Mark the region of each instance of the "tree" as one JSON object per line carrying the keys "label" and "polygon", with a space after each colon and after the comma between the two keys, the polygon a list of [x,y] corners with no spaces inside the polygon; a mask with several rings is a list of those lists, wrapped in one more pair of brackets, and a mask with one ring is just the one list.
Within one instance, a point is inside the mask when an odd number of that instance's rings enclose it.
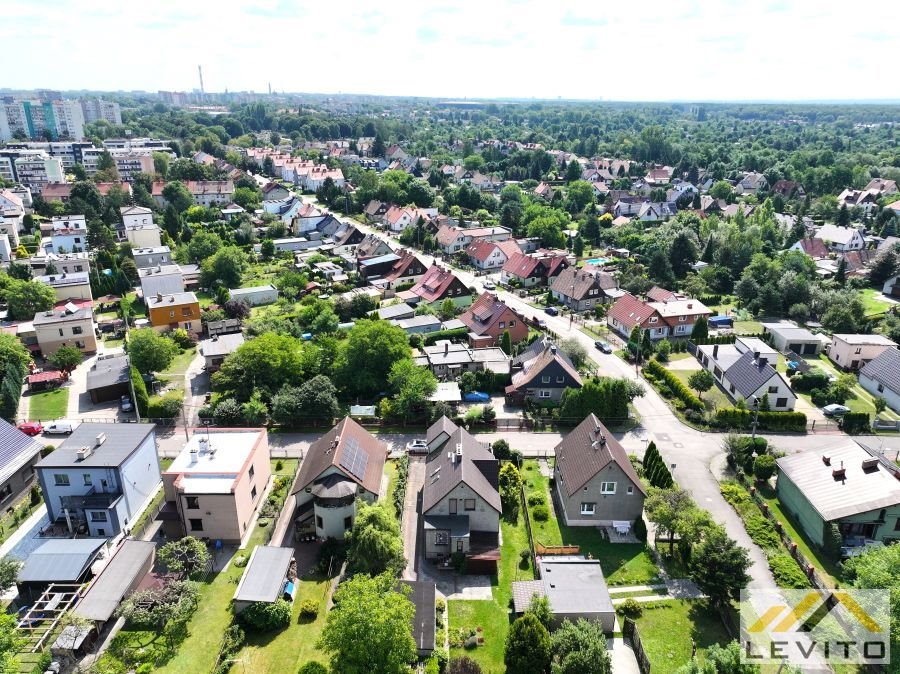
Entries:
{"label": "tree", "polygon": [[582,236],[592,245],[598,245],[600,237],[600,221],[594,213],[589,213],[581,229]]}
{"label": "tree", "polygon": [[251,308],[248,301],[231,299],[226,302],[223,306],[224,313],[228,318],[244,320],[250,317],[251,313]]}
{"label": "tree", "polygon": [[248,263],[245,253],[239,248],[235,246],[227,246],[219,250],[209,259],[202,263],[204,284],[211,287],[219,283],[226,288],[236,288],[240,287],[242,277]]}
{"label": "tree", "polygon": [[520,507],[522,483],[521,477],[519,471],[511,461],[503,464],[500,470],[498,479],[499,491],[501,497],[502,513],[509,521],[514,522],[517,520]]}
{"label": "tree", "polygon": [[384,321],[360,320],[347,334],[347,338],[342,341],[335,368],[338,381],[342,383],[342,387],[353,395],[369,395],[383,390],[389,373],[395,362],[411,357],[407,333],[401,328],[391,325]]}
{"label": "tree", "polygon": [[299,386],[306,376],[313,376],[319,372],[311,372],[306,368],[302,357],[304,349],[300,340],[292,336],[270,332],[266,332],[241,345],[235,352],[227,356],[219,370],[212,377],[213,389],[227,397],[235,398],[239,403],[249,400],[252,390],[261,389],[265,395],[272,396],[286,386]]}
{"label": "tree", "polygon": [[727,181],[721,180],[712,185],[709,193],[713,198],[718,199],[730,200],[733,196],[733,187]]}
{"label": "tree", "polygon": [[406,420],[416,412],[421,410],[429,398],[434,394],[437,384],[437,379],[428,367],[416,365],[410,358],[396,361],[391,368],[388,378],[388,384],[398,393],[394,402],[395,408]]}
{"label": "tree", "polygon": [[[10,278],[19,280],[28,281],[33,278],[30,265],[22,263],[10,262],[7,272]],[[49,262],[44,272],[48,275],[54,274],[59,272],[49,270],[53,262]]]}
{"label": "tree", "polygon": [[200,231],[193,236],[187,246],[188,258],[190,262],[199,263],[211,257],[219,251],[223,246],[223,241],[217,234],[209,232]]}
{"label": "tree", "polygon": [[560,349],[570,360],[576,369],[581,369],[587,361],[588,354],[586,349],[576,338],[570,338],[563,340],[560,344]]}
{"label": "tree", "polygon": [[396,578],[406,566],[399,526],[396,520],[382,503],[372,505],[360,504],[352,528],[345,536],[348,544],[347,555],[348,567],[352,573],[360,573],[374,576],[380,574],[388,573]]}
{"label": "tree", "polygon": [[566,182],[571,183],[580,180],[582,172],[581,165],[578,161],[573,159],[566,167],[565,176]]}
{"label": "tree", "polygon": [[457,314],[457,308],[452,299],[448,298],[443,301],[440,305],[439,311],[439,315],[442,320],[450,320]]}
{"label": "tree", "polygon": [[852,557],[842,563],[853,586],[862,589],[872,589],[889,590],[891,649],[892,664],[900,653],[900,545],[888,545],[880,548],[869,548],[864,554]]}
{"label": "tree", "polygon": [[83,356],[80,350],[74,347],[64,346],[58,349],[49,359],[52,364],[59,369],[67,372],[71,372],[82,362]]}
{"label": "tree", "polygon": [[291,624],[292,612],[291,603],[279,597],[275,602],[253,602],[238,614],[238,620],[243,626],[261,631],[272,631],[286,627]]}
{"label": "tree", "polygon": [[332,672],[343,674],[405,674],[418,654],[410,628],[415,612],[414,606],[404,593],[398,592],[395,578],[388,573],[375,577],[357,575],[340,585],[334,596],[335,606],[328,614],[318,645],[329,654]]}
{"label": "tree", "polygon": [[318,375],[295,388],[285,386],[272,398],[272,417],[277,423],[290,426],[306,420],[321,420],[328,424],[340,413],[340,408],[335,387],[329,378],[323,375]]}
{"label": "tree", "polygon": [[707,595],[714,606],[720,608],[739,598],[740,590],[745,588],[749,582],[750,578],[747,572],[751,564],[748,552],[727,535],[723,528],[717,525],[710,528],[701,542],[696,546],[690,562],[691,577],[702,591]]}
{"label": "tree", "polygon": [[545,674],[550,668],[551,651],[550,636],[548,631],[533,614],[527,613],[514,621],[508,632],[505,646],[504,661],[508,672],[514,672],[518,674]]}
{"label": "tree", "polygon": [[688,386],[692,389],[698,392],[698,397],[702,398],[702,393],[703,393],[709,390],[715,385],[715,381],[711,373],[705,369],[694,371],[688,378]]}
{"label": "tree", "polygon": [[846,284],[847,264],[846,258],[842,255],[839,259],[837,268],[835,273],[834,280],[838,285],[843,286]]}
{"label": "tree", "polygon": [[684,490],[677,487],[662,489],[652,486],[645,501],[645,509],[648,519],[660,529],[669,535],[670,541],[669,551],[671,555],[674,551],[674,535],[677,530],[680,519],[691,509],[695,509],[696,505],[691,496]]}
{"label": "tree", "polygon": [[188,209],[194,202],[191,194],[184,183],[180,181],[173,181],[166,184],[162,191],[162,196],[169,204],[173,205],[178,212],[182,213]]}
{"label": "tree", "polygon": [[576,623],[566,619],[562,624],[551,636],[552,674],[610,674],[612,667],[608,651],[606,638],[599,624],[580,619]]}
{"label": "tree", "polygon": [[764,454],[754,458],[753,468],[753,472],[756,479],[762,482],[768,481],[776,473],[776,462],[775,457],[769,454]]}
{"label": "tree", "polygon": [[887,406],[887,400],[882,396],[876,396],[873,400],[876,415],[879,415],[884,412]]}
{"label": "tree", "polygon": [[551,627],[553,619],[553,612],[550,603],[549,598],[543,595],[534,594],[526,610],[527,614],[534,615],[538,620],[548,631]]}
{"label": "tree", "polygon": [[52,309],[56,301],[55,291],[49,285],[36,281],[11,280],[5,290],[9,313],[9,317],[15,320],[32,320],[37,313]]}
{"label": "tree", "polygon": [[589,182],[582,180],[577,180],[569,184],[566,197],[570,212],[575,213],[580,213],[590,204],[594,201],[593,187]]}
{"label": "tree", "polygon": [[275,245],[273,240],[267,238],[262,241],[261,246],[260,253],[263,260],[271,260],[275,256],[276,250]]}
{"label": "tree", "polygon": [[4,593],[16,585],[19,571],[22,565],[20,561],[9,557],[0,558],[0,592]]}
{"label": "tree", "polygon": [[693,264],[698,259],[699,253],[696,237],[692,230],[683,229],[676,235],[672,241],[669,252],[669,262],[676,277],[680,278],[684,278],[690,270]]}
{"label": "tree", "polygon": [[500,348],[508,355],[512,356],[512,346],[511,335],[509,330],[504,330],[501,336],[500,343]]}
{"label": "tree", "polygon": [[692,329],[691,338],[694,341],[707,339],[709,335],[708,322],[705,316],[699,316]]}
{"label": "tree", "polygon": [[657,359],[661,362],[668,362],[673,347],[671,342],[667,339],[663,339],[658,344],[656,348],[656,353]]}
{"label": "tree", "polygon": [[197,571],[203,569],[209,564],[210,554],[205,543],[191,536],[187,536],[178,540],[169,542],[160,548],[158,554],[159,561],[166,566],[168,570],[178,573],[182,573],[188,577]]}
{"label": "tree", "polygon": [[718,644],[714,644],[706,651],[706,662],[711,663],[716,674],[758,674],[760,671],[760,667],[753,663],[746,663],[742,661],[743,650],[739,641],[732,641],[724,646]]}
{"label": "tree", "polygon": [[505,461],[510,459],[512,455],[509,444],[506,440],[502,438],[491,443],[491,449],[494,456],[498,461]]}
{"label": "tree", "polygon": [[144,328],[130,331],[126,348],[133,366],[137,368],[142,374],[149,374],[165,370],[171,363],[175,356],[179,353],[179,349],[173,341],[152,328]]}
{"label": "tree", "polygon": [[184,219],[176,207],[171,203],[166,206],[163,215],[162,229],[175,241],[179,241],[185,226]]}

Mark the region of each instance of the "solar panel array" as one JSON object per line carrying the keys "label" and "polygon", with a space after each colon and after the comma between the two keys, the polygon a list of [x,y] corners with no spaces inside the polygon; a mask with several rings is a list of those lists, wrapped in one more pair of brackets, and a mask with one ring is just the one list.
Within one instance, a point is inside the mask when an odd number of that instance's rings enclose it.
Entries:
{"label": "solar panel array", "polygon": [[360,447],[356,439],[351,437],[347,439],[346,443],[339,462],[341,467],[348,471],[359,480],[363,480],[365,475],[369,457],[367,453]]}

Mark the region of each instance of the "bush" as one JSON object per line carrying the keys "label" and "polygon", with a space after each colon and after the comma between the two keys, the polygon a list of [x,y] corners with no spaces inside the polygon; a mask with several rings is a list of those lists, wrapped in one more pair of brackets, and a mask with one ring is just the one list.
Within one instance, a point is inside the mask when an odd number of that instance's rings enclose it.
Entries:
{"label": "bush", "polygon": [[840,426],[843,431],[848,434],[859,434],[870,431],[871,426],[870,414],[860,412],[847,412],[840,421]]}
{"label": "bush", "polygon": [[239,620],[248,627],[263,631],[268,631],[285,627],[291,623],[291,604],[283,599],[279,599],[272,603],[262,602],[254,602],[237,615]]}
{"label": "bush", "polygon": [[633,530],[634,530],[634,534],[641,542],[646,542],[647,538],[647,528],[643,518],[638,518],[634,523]]}
{"label": "bush", "polygon": [[545,505],[546,501],[545,497],[541,494],[530,494],[527,500],[529,506],[538,506]]}
{"label": "bush", "polygon": [[[759,412],[757,430],[800,432],[806,432],[807,420],[806,415],[800,412]],[[751,430],[754,413],[748,410],[734,408],[732,409],[724,408],[716,411],[711,420],[711,424],[717,428],[739,430]]]}
{"label": "bush", "polygon": [[776,463],[774,455],[764,454],[755,458],[753,465],[753,472],[756,479],[763,482],[767,481],[775,474],[776,468]]}
{"label": "bush", "polygon": [[776,548],[781,544],[781,539],[776,531],[772,522],[761,515],[751,515],[743,519],[748,534],[755,544],[763,548]]}
{"label": "bush", "polygon": [[828,374],[822,370],[817,368],[813,368],[805,373],[795,375],[791,380],[791,386],[795,391],[806,392],[811,392],[815,389],[820,389],[824,390],[828,388],[830,383]]}
{"label": "bush", "polygon": [[737,510],[740,511],[743,505],[750,503],[750,496],[744,488],[737,484],[733,483],[725,483],[720,486],[720,491],[724,499]]}
{"label": "bush", "polygon": [[534,507],[532,511],[532,515],[534,520],[540,522],[546,522],[550,516],[548,507],[545,505],[539,505]]}
{"label": "bush", "polygon": [[147,409],[147,417],[154,419],[171,419],[176,417],[181,411],[183,404],[183,399],[178,392],[166,394],[165,396],[155,396],[150,398]]}
{"label": "bush", "polygon": [[509,460],[511,451],[509,444],[506,440],[501,439],[491,443],[491,448],[495,457],[498,461]]}
{"label": "bush", "polygon": [[190,334],[183,328],[177,328],[170,333],[169,336],[181,349],[188,349],[194,346],[194,341]]}
{"label": "bush", "polygon": [[617,612],[622,616],[634,620],[640,617],[643,610],[639,602],[638,602],[633,598],[628,598],[618,607]]}
{"label": "bush", "polygon": [[786,553],[773,553],[768,556],[768,563],[778,587],[793,589],[805,589],[811,587],[810,581],[798,564],[791,556]]}
{"label": "bush", "polygon": [[147,416],[149,400],[149,395],[144,380],[137,369],[133,365],[130,369],[131,382],[135,397],[135,404],[139,414],[143,417]]}
{"label": "bush", "polygon": [[329,674],[327,667],[315,661],[311,661],[304,664],[298,669],[297,674]]}
{"label": "bush", "polygon": [[300,603],[299,607],[300,617],[307,619],[314,619],[317,617],[319,610],[319,606],[318,602],[312,599],[307,599]]}

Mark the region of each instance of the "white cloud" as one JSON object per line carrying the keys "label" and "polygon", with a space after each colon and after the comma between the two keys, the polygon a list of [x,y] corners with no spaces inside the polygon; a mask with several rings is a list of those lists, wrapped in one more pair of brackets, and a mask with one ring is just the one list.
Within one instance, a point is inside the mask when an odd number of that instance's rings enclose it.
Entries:
{"label": "white cloud", "polygon": [[269,81],[275,90],[467,97],[603,98],[625,100],[706,99],[821,99],[900,98],[900,83],[892,75],[898,47],[888,28],[900,21],[900,3],[882,3],[875,15],[860,16],[840,0],[771,0],[762,4],[735,0],[647,0],[625,3],[587,3],[580,0],[468,0],[439,4],[407,0],[391,0],[376,5],[358,0],[312,3],[283,0],[160,0],[155,3],[77,3],[73,0],[12,1],[4,12],[6,54],[28,55],[27,67],[5,62],[0,82],[13,88],[191,89],[197,86],[197,65],[202,63],[207,90],[266,90]]}

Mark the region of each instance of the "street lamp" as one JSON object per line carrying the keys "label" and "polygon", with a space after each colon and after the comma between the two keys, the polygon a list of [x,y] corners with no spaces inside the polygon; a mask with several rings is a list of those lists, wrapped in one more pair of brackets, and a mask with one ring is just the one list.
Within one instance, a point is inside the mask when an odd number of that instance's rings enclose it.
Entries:
{"label": "street lamp", "polygon": [[754,449],[755,447],[755,435],[757,427],[760,402],[758,397],[752,395],[751,401],[754,411],[754,419],[752,425],[752,438]]}

